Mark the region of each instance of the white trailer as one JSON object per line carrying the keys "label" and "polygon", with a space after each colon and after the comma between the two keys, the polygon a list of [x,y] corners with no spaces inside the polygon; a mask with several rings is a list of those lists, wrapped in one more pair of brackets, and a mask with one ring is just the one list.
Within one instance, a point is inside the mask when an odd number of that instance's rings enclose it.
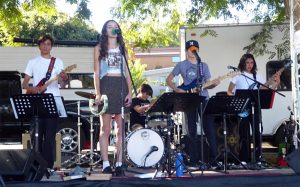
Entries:
{"label": "white trailer", "polygon": [[[229,65],[237,67],[241,56],[246,52],[243,48],[251,43],[250,38],[256,33],[260,31],[263,26],[262,24],[231,24],[227,25],[205,25],[192,28],[182,27],[180,31],[181,49],[181,58],[185,60],[185,42],[192,39],[199,41],[200,49],[199,53],[202,60],[203,61],[208,63],[213,78],[229,73],[231,70],[227,69],[228,64]],[[279,90],[285,97],[276,94],[272,109],[262,111],[263,135],[267,137],[279,138],[282,134],[282,128],[280,128],[285,121],[289,119],[290,114],[289,107],[293,108],[291,86],[291,80],[287,80],[288,87],[284,88],[283,90]],[[277,61],[282,59],[269,59],[270,55],[255,56],[259,73],[267,80],[268,80],[272,66],[276,65],[279,70]],[[276,45],[282,43],[284,34],[282,30],[274,27],[272,34],[272,42],[267,46],[270,51],[274,51]],[[221,82],[219,86],[209,91],[210,96],[217,94],[215,93],[226,91],[230,82],[230,78]],[[208,29],[216,32],[217,36],[212,36],[208,35],[204,37],[201,35]],[[290,79],[290,69],[287,69],[283,75],[285,79]]]}

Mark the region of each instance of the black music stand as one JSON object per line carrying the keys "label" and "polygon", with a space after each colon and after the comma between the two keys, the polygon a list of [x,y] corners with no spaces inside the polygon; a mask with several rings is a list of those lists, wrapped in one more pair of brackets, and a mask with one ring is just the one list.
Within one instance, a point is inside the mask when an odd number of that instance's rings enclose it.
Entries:
{"label": "black music stand", "polygon": [[[171,165],[173,164],[171,161],[171,150],[170,146],[171,140],[171,128],[173,128],[171,116],[171,113],[180,111],[185,112],[192,111],[196,110],[196,109],[205,98],[206,97],[200,96],[196,93],[181,93],[167,92],[160,96],[158,99],[151,107],[148,111],[149,113],[154,112],[165,112],[167,115],[167,138],[166,159],[164,164],[163,164],[169,176],[170,176],[175,172],[171,172]],[[190,175],[193,177],[192,173],[186,168]],[[182,165],[184,165],[183,161],[180,161]],[[155,177],[157,172],[157,170],[154,176]]]}
{"label": "black music stand", "polygon": [[[256,90],[258,89],[253,90],[249,89],[248,90],[242,89],[238,89],[234,92],[236,96],[245,98],[249,98],[251,102],[252,124],[252,132],[253,150],[252,162],[256,163],[256,145],[255,136],[257,132],[256,133],[255,126],[255,116],[254,114],[255,108],[257,105],[259,114],[258,114],[260,126],[262,121],[261,110],[259,109],[270,109],[272,108],[275,96],[275,91],[271,89],[262,89]],[[260,141],[262,145],[262,133],[263,132],[259,131],[260,135]],[[260,148],[260,152],[262,155],[262,148],[260,144],[259,150]],[[259,129],[263,129],[261,125]]]}
{"label": "black music stand", "polygon": [[39,126],[39,118],[55,118],[59,117],[56,105],[55,99],[53,95],[54,94],[24,94],[20,95],[16,95],[11,97],[10,99],[14,113],[16,119],[33,119],[34,126],[35,130],[35,134],[33,135],[35,136],[34,143],[32,143],[32,148],[37,152],[39,152],[38,138]]}
{"label": "black music stand", "polygon": [[249,101],[249,98],[230,96],[212,96],[209,100],[204,110],[204,114],[219,115],[223,116],[223,126],[224,144],[224,148],[223,153],[220,153],[215,159],[215,161],[221,156],[223,155],[224,161],[224,172],[227,173],[227,164],[228,160],[227,158],[229,152],[245,169],[246,167],[241,162],[233,153],[228,150],[227,139],[227,124],[226,119],[227,115],[235,115],[243,111]]}

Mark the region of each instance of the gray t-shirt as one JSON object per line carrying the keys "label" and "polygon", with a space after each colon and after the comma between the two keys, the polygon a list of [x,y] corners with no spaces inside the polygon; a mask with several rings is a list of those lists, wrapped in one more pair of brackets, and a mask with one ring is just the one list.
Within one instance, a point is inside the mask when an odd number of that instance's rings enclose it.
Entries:
{"label": "gray t-shirt", "polygon": [[[183,77],[184,85],[187,85],[193,82],[197,77],[197,64],[194,64],[188,61],[189,60],[186,60],[179,62],[175,67],[172,72],[173,76],[176,76],[181,75],[182,79]],[[202,62],[200,65],[202,64],[202,70],[203,76],[202,83],[204,83],[208,81],[211,77],[211,75],[208,66],[205,62]],[[205,88],[200,94],[200,95],[204,96],[209,97],[207,88],[206,90]]]}

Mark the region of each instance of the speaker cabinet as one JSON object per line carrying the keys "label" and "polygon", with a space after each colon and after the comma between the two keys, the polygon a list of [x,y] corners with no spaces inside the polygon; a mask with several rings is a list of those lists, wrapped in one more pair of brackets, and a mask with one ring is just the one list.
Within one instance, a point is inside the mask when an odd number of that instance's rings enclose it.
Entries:
{"label": "speaker cabinet", "polygon": [[41,180],[46,171],[47,166],[46,162],[39,153],[37,153],[33,150],[28,149],[26,150],[1,150],[0,153],[0,174],[3,177],[4,181],[37,181]]}
{"label": "speaker cabinet", "polygon": [[[56,142],[55,151],[55,157],[54,166],[52,167],[56,168],[60,168],[61,166],[62,159],[61,158],[61,134],[59,133],[57,133],[55,138]],[[30,149],[31,145],[30,140],[31,142],[30,135],[29,133],[23,133],[22,136],[22,141],[23,149]]]}
{"label": "speaker cabinet", "polygon": [[[227,134],[227,146],[228,150],[238,158],[239,158],[240,150],[240,146],[239,144],[240,140],[239,131],[239,127],[238,123],[237,118],[233,117],[228,117],[226,118]],[[224,143],[224,135],[223,122],[223,118],[221,117],[216,117],[215,120],[216,125],[217,145],[217,153],[218,155],[222,155],[224,151],[225,146]],[[228,161],[231,162],[235,162],[234,156],[233,158],[231,154],[228,154]],[[223,156],[218,157],[218,161],[223,161]]]}
{"label": "speaker cabinet", "polygon": [[294,151],[287,156],[286,159],[289,165],[294,171],[295,173],[300,174],[300,149],[298,149]]}

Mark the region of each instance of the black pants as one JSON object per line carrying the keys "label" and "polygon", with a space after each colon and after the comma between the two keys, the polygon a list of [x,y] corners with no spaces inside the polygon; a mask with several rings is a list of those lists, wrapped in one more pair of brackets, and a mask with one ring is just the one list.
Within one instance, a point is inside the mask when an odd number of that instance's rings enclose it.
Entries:
{"label": "black pants", "polygon": [[[255,141],[255,151],[256,161],[257,161],[262,157],[262,153],[261,149],[262,143],[261,137],[262,129],[260,129],[260,120],[259,116],[260,112],[257,107],[254,110],[254,126],[253,123],[253,115],[251,114],[247,117],[242,119],[240,125],[240,146],[241,144],[240,151],[240,160],[245,161],[250,161],[251,155],[251,153],[250,144],[245,143],[250,137],[249,138],[250,130],[250,126],[252,130],[252,132],[254,127]],[[251,142],[252,140],[254,138],[251,138]],[[252,134],[252,136],[253,136],[253,132]]]}
{"label": "black pants", "polygon": [[[200,115],[200,107],[195,111],[186,113],[187,119],[188,128],[187,131],[187,136],[189,145],[188,146],[188,150],[190,157],[190,165],[197,164],[200,159],[200,149],[199,151],[200,146],[197,144],[201,141],[196,141],[198,140],[197,131],[197,127],[196,123],[198,120],[198,115]],[[209,153],[210,161],[213,161],[217,155],[217,149],[216,132],[214,120],[214,117],[211,115],[203,115],[203,129],[209,145]],[[204,107],[206,103],[204,103],[203,105],[203,109]]]}
{"label": "black pants", "polygon": [[[49,168],[53,168],[55,155],[55,143],[56,129],[58,121],[58,119],[52,118],[50,119],[46,118],[44,119],[39,119],[39,123],[38,142],[38,149],[40,153],[47,162],[47,167]],[[34,120],[31,124],[31,129],[32,129],[31,133],[31,138],[32,142],[35,147],[35,135],[34,137],[35,131],[35,125]]]}

